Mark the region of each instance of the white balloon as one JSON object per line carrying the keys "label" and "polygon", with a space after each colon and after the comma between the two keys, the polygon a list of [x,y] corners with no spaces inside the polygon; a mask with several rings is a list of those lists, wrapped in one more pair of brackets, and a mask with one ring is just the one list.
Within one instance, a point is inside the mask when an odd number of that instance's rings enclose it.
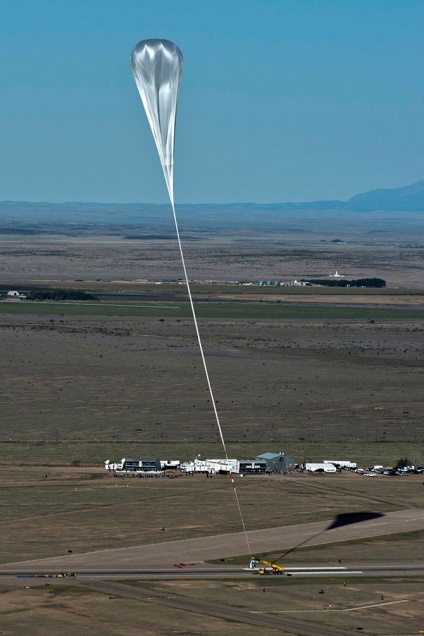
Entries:
{"label": "white balloon", "polygon": [[173,179],[175,128],[178,97],[183,66],[183,57],[179,48],[173,43],[167,40],[157,39],[149,39],[138,42],[132,52],[130,62],[135,81],[151,128],[158,152],[171,202],[174,203],[174,186]]}

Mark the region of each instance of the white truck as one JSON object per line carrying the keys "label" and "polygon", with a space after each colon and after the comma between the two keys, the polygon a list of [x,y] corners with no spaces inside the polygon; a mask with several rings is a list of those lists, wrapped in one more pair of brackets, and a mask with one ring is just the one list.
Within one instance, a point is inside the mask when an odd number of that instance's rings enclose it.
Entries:
{"label": "white truck", "polygon": [[337,468],[357,469],[357,463],[346,460],[323,460],[323,463],[327,464],[331,464]]}

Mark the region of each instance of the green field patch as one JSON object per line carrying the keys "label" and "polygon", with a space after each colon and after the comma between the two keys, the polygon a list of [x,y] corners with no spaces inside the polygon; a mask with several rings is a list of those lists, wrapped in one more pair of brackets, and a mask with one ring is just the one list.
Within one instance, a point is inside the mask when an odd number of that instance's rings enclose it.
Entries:
{"label": "green field patch", "polygon": [[[302,287],[294,286],[276,286],[242,285],[227,283],[206,283],[192,282],[190,286],[193,294],[224,294],[248,296],[254,294],[260,294],[266,296],[284,295],[295,296],[400,296],[408,295],[424,296],[424,290],[419,289],[397,288],[386,287],[382,288],[347,288],[311,286]],[[78,289],[97,293],[134,294],[156,293],[160,294],[171,293],[186,293],[186,283],[124,282],[92,281],[75,281],[69,282],[63,281],[59,284],[51,284],[52,289],[58,287],[65,289]]]}
{"label": "green field patch", "polygon": [[[233,303],[195,302],[196,313],[199,318],[242,319],[282,319],[331,320],[424,320],[424,309],[416,309],[397,307],[370,307],[310,306],[278,304],[242,303]],[[116,303],[54,302],[0,302],[0,313],[13,315],[24,314],[59,316],[109,316],[130,317],[134,316],[168,318],[172,317],[187,318],[191,316],[191,309],[189,303],[170,303],[162,304],[153,302],[135,303]]]}

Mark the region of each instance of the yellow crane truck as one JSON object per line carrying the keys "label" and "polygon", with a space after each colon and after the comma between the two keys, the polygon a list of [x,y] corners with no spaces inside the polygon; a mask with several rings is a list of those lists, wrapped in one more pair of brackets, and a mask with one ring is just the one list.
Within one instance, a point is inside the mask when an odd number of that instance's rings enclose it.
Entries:
{"label": "yellow crane truck", "polygon": [[284,574],[284,567],[276,564],[277,563],[267,561],[262,559],[255,558],[251,560],[256,564],[260,564],[268,567],[260,567],[258,571],[259,575],[269,575],[271,574],[276,575],[280,575]]}

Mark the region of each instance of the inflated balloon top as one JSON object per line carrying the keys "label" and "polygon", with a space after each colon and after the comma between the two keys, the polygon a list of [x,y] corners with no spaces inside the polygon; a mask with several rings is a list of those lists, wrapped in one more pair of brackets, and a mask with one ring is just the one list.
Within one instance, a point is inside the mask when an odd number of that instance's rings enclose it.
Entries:
{"label": "inflated balloon top", "polygon": [[183,57],[179,48],[173,43],[167,40],[157,39],[149,39],[138,42],[132,52],[130,61],[133,74],[154,138],[162,165],[171,202],[174,202],[173,181],[175,126],[178,96],[183,65]]}

